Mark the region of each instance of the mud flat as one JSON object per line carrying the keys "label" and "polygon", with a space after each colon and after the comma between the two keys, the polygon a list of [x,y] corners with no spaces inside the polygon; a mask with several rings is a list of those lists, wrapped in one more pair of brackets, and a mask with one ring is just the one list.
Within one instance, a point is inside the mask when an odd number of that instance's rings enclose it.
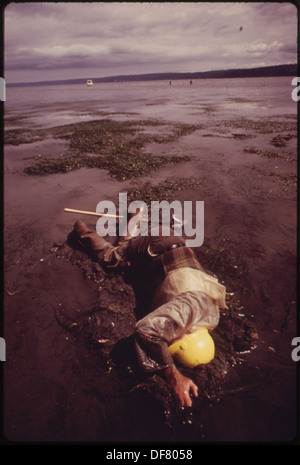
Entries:
{"label": "mud flat", "polygon": [[[44,129],[23,127],[6,131],[4,174],[4,333],[7,355],[4,370],[4,434],[11,441],[104,442],[147,442],[290,441],[296,435],[296,365],[291,356],[291,341],[296,335],[296,226],[297,142],[296,119],[287,114],[273,117],[209,119],[199,125],[165,122],[153,119],[113,121],[108,118]],[[128,200],[205,200],[204,244],[195,251],[204,267],[217,276],[227,287],[228,310],[222,311],[220,325],[215,329],[216,357],[210,365],[186,372],[198,383],[200,395],[191,409],[181,410],[159,374],[146,377],[136,367],[132,343],[137,304],[147,305],[147,295],[137,295],[130,276],[126,273],[107,272],[67,240],[77,216],[63,212],[64,207],[91,210],[103,199],[117,201],[119,192],[128,192]],[[95,229],[96,218],[85,217],[86,224]]]}

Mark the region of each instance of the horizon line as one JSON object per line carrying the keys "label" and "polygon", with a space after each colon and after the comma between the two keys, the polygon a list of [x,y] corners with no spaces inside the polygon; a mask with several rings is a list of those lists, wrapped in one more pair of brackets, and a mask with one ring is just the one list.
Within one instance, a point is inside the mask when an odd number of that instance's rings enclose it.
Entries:
{"label": "horizon line", "polygon": [[[291,67],[297,67],[299,63],[284,63],[286,64],[272,65],[249,68],[233,68],[204,71],[184,72],[160,72],[136,74],[112,75],[103,77],[79,78],[73,78],[50,80],[6,83],[6,87],[15,86],[46,85],[58,85],[64,83],[74,84],[84,82],[89,79],[96,83],[107,82],[111,82],[117,79],[121,79],[140,80],[156,80],[173,79],[190,78],[198,79],[213,78],[211,74],[216,74],[215,78],[224,78],[224,75],[216,75],[222,73],[233,73],[242,72],[242,73],[269,69]],[[228,78],[233,77],[247,77],[245,76],[227,76]],[[257,76],[248,76],[251,77],[259,77]]]}

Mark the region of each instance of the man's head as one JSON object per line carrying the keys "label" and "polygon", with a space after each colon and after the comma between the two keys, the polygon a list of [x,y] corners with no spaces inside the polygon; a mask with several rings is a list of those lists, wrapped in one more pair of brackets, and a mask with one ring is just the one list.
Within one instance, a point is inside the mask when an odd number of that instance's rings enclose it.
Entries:
{"label": "man's head", "polygon": [[185,366],[192,368],[201,364],[206,364],[210,362],[214,357],[215,353],[215,347],[214,342],[207,329],[205,328],[201,328],[177,341],[170,345],[168,349],[173,358],[180,363]]}

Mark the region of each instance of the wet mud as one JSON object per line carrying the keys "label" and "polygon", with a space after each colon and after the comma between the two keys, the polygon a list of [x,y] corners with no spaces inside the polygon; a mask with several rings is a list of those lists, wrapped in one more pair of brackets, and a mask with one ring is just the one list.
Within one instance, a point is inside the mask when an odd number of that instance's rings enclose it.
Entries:
{"label": "wet mud", "polygon": [[[4,332],[7,354],[4,370],[4,434],[11,441],[106,442],[186,442],[291,441],[296,433],[296,364],[291,357],[291,341],[297,335],[296,300],[296,156],[296,120],[284,116],[267,119],[222,121],[197,127],[177,126],[179,133],[152,122],[142,125],[142,133],[137,130],[137,124],[100,122],[58,128],[44,132],[8,132],[5,149],[4,218],[5,243],[4,264]],[[192,408],[181,409],[160,373],[145,376],[136,364],[133,337],[138,305],[147,309],[149,298],[137,273],[106,271],[74,243],[70,234],[78,215],[63,212],[64,207],[91,210],[103,199],[117,201],[120,191],[128,193],[128,200],[156,200],[205,201],[204,244],[194,250],[204,268],[226,285],[228,310],[221,311],[220,324],[214,331],[216,357],[208,366],[180,370],[199,385],[199,397],[193,400]],[[81,217],[92,229],[97,221],[92,217]],[[115,164],[121,145],[125,151],[123,159]],[[98,165],[86,163],[89,159],[102,161]],[[61,169],[67,162],[75,163],[68,169]]]}

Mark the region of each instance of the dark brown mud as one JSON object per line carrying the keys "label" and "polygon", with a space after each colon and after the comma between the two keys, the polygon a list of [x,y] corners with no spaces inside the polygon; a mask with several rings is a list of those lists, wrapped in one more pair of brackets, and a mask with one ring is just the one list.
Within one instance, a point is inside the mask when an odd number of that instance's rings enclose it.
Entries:
{"label": "dark brown mud", "polygon": [[[4,224],[5,235],[4,316],[4,332],[7,354],[4,370],[4,424],[6,437],[11,441],[106,442],[209,442],[288,441],[294,438],[296,431],[296,364],[291,357],[291,344],[296,332],[296,122],[284,117],[271,120],[247,121],[243,120],[225,121],[157,141],[158,126],[147,125],[148,137],[134,154],[144,167],[121,182],[106,169],[84,167],[54,174],[31,173],[27,169],[49,160],[56,166],[55,160],[69,156],[70,145],[65,126],[56,132],[65,136],[49,140],[53,133],[24,140],[24,132],[21,145],[5,145]],[[97,203],[104,199],[117,202],[120,191],[128,193],[128,200],[205,200],[204,244],[195,250],[201,264],[227,286],[228,310],[222,311],[219,325],[214,332],[217,356],[209,365],[182,371],[194,379],[199,387],[199,398],[195,399],[191,409],[180,409],[160,374],[144,376],[137,368],[132,336],[136,319],[136,306],[149,304],[137,276],[124,272],[107,272],[81,250],[74,247],[69,235],[78,216],[63,212],[64,207],[95,211]],[[166,156],[187,157],[184,163],[166,165],[145,173],[146,154],[162,158]],[[122,133],[124,147],[129,139],[136,141],[136,134]],[[92,229],[97,221],[92,217],[81,217]],[[86,153],[95,151],[92,145],[85,148]]]}

